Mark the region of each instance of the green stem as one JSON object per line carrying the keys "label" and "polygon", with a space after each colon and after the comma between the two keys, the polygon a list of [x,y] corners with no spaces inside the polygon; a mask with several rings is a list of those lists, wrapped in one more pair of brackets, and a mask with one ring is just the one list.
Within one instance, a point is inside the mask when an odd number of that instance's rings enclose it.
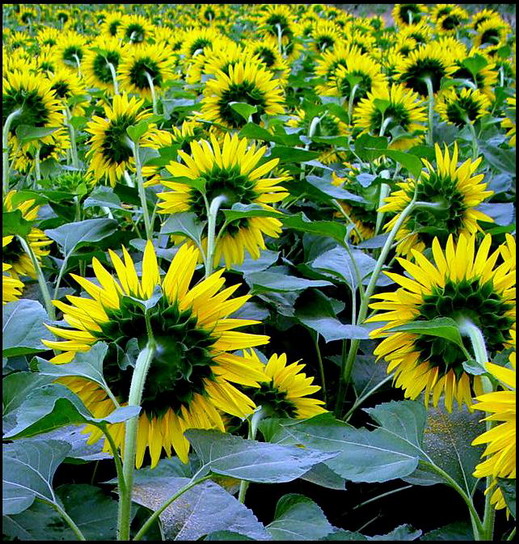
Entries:
{"label": "green stem", "polygon": [[353,111],[354,99],[356,92],[360,85],[356,84],[355,84],[352,89],[350,95],[348,103],[348,116],[349,124],[352,125],[352,115]]}
{"label": "green stem", "polygon": [[139,152],[139,144],[128,139],[128,143],[131,142],[130,146],[133,151],[136,169],[137,183],[139,195],[143,212],[146,235],[147,240],[151,240],[153,234],[149,211],[147,203],[141,164]]}
{"label": "green stem", "polygon": [[37,274],[37,277],[45,307],[51,320],[56,321],[56,316],[54,308],[52,303],[50,294],[44,275],[37,258],[30,245],[22,236],[16,236],[23,249],[29,256]]}
{"label": "green stem", "polygon": [[[260,408],[253,413],[248,420],[249,427],[248,432],[248,440],[255,440],[257,433],[259,422],[264,418],[266,414],[261,406]],[[249,481],[241,480],[239,490],[238,499],[243,505],[245,502],[245,497],[250,483]]]}
{"label": "green stem", "polygon": [[479,148],[478,139],[476,133],[475,128],[473,124],[468,118],[469,117],[465,116],[465,119],[467,127],[468,127],[472,137],[471,139],[472,141],[472,156],[473,160],[477,160],[479,153]]}
{"label": "green stem", "polygon": [[212,200],[207,211],[208,215],[208,223],[207,227],[208,231],[207,238],[207,249],[205,271],[205,278],[209,277],[212,273],[213,269],[214,254],[215,248],[215,241],[216,219],[220,205],[228,198],[223,195],[219,195]]}
{"label": "green stem", "polygon": [[118,95],[119,93],[116,71],[114,65],[107,60],[107,65],[111,73],[113,82],[114,90],[114,95]]}
{"label": "green stem", "polygon": [[149,84],[152,98],[152,106],[153,112],[156,116],[158,112],[157,108],[157,104],[156,93],[152,76],[146,71],[144,71],[144,72]]}
{"label": "green stem", "polygon": [[115,464],[118,482],[118,488],[120,493],[126,493],[126,484],[124,478],[122,461],[117,447],[114,441],[112,436],[106,427],[100,427],[107,440],[111,449]]}
{"label": "green stem", "polygon": [[86,541],[86,538],[76,524],[63,508],[59,504],[55,502],[51,502],[47,504],[50,504],[59,514],[67,523],[80,541]]}
{"label": "green stem", "polygon": [[366,393],[358,397],[352,406],[345,415],[343,419],[346,421],[350,418],[354,411],[368,398],[387,382],[393,379],[393,374],[390,374]]}
{"label": "green stem", "polygon": [[428,103],[428,124],[427,141],[428,145],[433,145],[433,128],[434,106],[434,91],[431,79],[427,76],[424,80],[427,87],[429,100]]}
{"label": "green stem", "polygon": [[392,120],[392,117],[385,118],[381,125],[379,132],[379,137],[385,136],[384,135],[384,134],[387,128]]}
{"label": "green stem", "polygon": [[316,351],[319,367],[320,377],[322,386],[323,398],[324,402],[327,403],[326,385],[324,367],[320,349],[319,346],[319,333],[311,331],[311,335],[313,340]]}
{"label": "green stem", "polygon": [[3,153],[3,191],[5,195],[9,190],[9,177],[10,173],[9,160],[9,150],[8,141],[9,133],[13,120],[22,112],[22,108],[19,108],[7,116],[3,129],[2,139]]}
{"label": "green stem", "polygon": [[508,541],[513,541],[515,537],[516,533],[516,527],[514,527],[511,532],[509,536],[505,539]]}
{"label": "green stem", "polygon": [[36,182],[37,182],[41,181],[41,177],[40,158],[40,153],[41,149],[39,145],[38,145],[36,149],[35,156],[35,178]]}
{"label": "green stem", "polygon": [[[128,541],[130,537],[131,507],[134,469],[135,471],[135,463],[138,425],[139,419],[139,414],[126,422],[122,473],[125,484],[125,489],[120,491],[118,515],[118,540]],[[148,338],[147,345],[140,353],[137,359],[131,382],[129,395],[128,406],[140,406],[146,377],[154,355],[156,347],[153,338]]]}
{"label": "green stem", "polygon": [[156,510],[152,514],[137,533],[133,539],[135,541],[141,540],[144,535],[148,532],[152,525],[159,517],[162,512],[172,503],[182,495],[190,489],[203,482],[211,478],[210,474],[196,480],[192,480],[166,501]]}
{"label": "green stem", "polygon": [[[377,210],[385,204],[385,198],[390,194],[391,188],[388,184],[383,183],[380,185],[379,198],[379,202]],[[384,212],[377,212],[375,231],[375,235],[380,232],[385,214]]]}
{"label": "green stem", "polygon": [[333,202],[336,206],[337,210],[343,215],[348,222],[350,224],[351,224],[357,235],[359,239],[359,243],[363,241],[363,237],[361,233],[356,225],[349,215],[342,207],[337,200],[334,199]]}
{"label": "green stem", "polygon": [[59,271],[55,284],[55,286],[53,298],[56,299],[58,298],[58,293],[59,287],[63,277],[68,261],[68,254],[64,259]]}
{"label": "green stem", "polygon": [[[412,199],[402,212],[389,234],[371,275],[370,280],[362,298],[356,323],[353,325],[361,325],[364,321],[367,314],[370,298],[374,291],[380,274],[394,239],[403,224],[416,205],[417,194],[416,189]],[[341,412],[348,383],[349,384],[351,373],[360,343],[360,339],[352,339],[347,356],[342,365],[341,376],[344,387],[340,390],[340,394],[337,398],[336,411],[336,415]]]}
{"label": "green stem", "polygon": [[71,117],[71,113],[67,105],[65,107],[63,112],[69,133],[71,146],[71,152],[72,166],[77,169],[79,169],[79,161],[75,134],[75,130],[70,121]]}

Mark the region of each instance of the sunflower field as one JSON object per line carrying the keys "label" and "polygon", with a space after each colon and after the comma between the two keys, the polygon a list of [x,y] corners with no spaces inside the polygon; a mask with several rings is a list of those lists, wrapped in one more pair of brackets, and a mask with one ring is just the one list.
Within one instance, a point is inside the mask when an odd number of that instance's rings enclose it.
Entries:
{"label": "sunflower field", "polygon": [[2,133],[3,162],[3,540],[11,541],[311,540],[441,540],[510,541],[515,539],[516,497],[516,69],[515,6],[438,4],[363,5],[361,12],[336,4],[3,4]]}

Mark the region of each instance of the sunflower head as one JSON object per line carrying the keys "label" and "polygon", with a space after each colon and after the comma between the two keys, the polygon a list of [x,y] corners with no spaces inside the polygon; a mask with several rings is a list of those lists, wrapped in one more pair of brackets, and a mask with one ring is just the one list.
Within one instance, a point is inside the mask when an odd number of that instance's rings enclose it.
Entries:
{"label": "sunflower head", "polygon": [[422,21],[429,11],[426,4],[396,4],[395,5],[392,11],[392,16],[396,24],[401,27]]}
{"label": "sunflower head", "polygon": [[[124,15],[119,23],[116,27],[116,34],[119,39],[126,43],[133,45],[143,44],[149,41],[153,38],[154,26],[146,17],[136,14]],[[113,21],[109,24],[113,25]]]}
{"label": "sunflower head", "polygon": [[[189,428],[215,428],[224,430],[220,411],[242,418],[254,411],[255,403],[232,384],[255,387],[265,378],[261,365],[237,355],[235,351],[266,344],[269,337],[234,330],[259,322],[228,317],[248,300],[249,296],[231,297],[239,286],[235,285],[222,290],[225,281],[221,269],[192,287],[198,256],[197,251],[184,245],[176,253],[165,275],[161,277],[154,248],[148,240],[144,253],[140,278],[131,257],[123,247],[122,257],[112,251],[108,252],[116,274],[112,274],[95,258],[92,263],[97,283],[72,275],[89,296],[68,296],[69,304],[54,300],[69,328],[48,326],[49,330],[64,341],[46,341],[46,346],[63,352],[51,360],[58,365],[73,361],[77,352],[87,352],[100,340],[109,345],[104,368],[105,379],[116,399],[123,405],[127,403],[133,368],[124,355],[144,348],[152,338],[155,346],[143,393],[138,429],[136,466],[143,465],[145,451],[149,450],[152,466],[156,465],[163,450],[169,456],[173,450],[184,463],[188,460],[189,443],[182,433]],[[81,378],[67,378],[60,380],[79,395],[96,417],[102,417],[115,409],[113,403],[95,383]],[[124,443],[124,425],[116,424],[111,429],[116,445],[121,448]],[[102,436],[95,428],[86,428],[91,433],[90,442],[98,441]],[[154,301],[146,308],[144,301]]]}
{"label": "sunflower head", "polygon": [[423,391],[426,404],[431,396],[435,406],[444,392],[446,409],[451,410],[454,401],[471,406],[473,393],[481,394],[481,378],[465,372],[464,364],[471,349],[470,343],[464,339],[465,350],[442,338],[414,333],[391,331],[395,327],[413,322],[430,321],[436,318],[451,318],[458,322],[469,320],[479,328],[485,340],[488,353],[490,357],[510,346],[512,337],[509,329],[515,328],[515,273],[508,262],[497,265],[501,252],[499,248],[489,255],[492,238],[488,233],[477,248],[475,236],[461,235],[456,243],[451,235],[443,251],[437,238],[432,242],[432,254],[434,261],[428,260],[422,252],[412,249],[414,262],[400,258],[396,259],[409,276],[386,272],[399,286],[395,291],[377,294],[371,298],[381,300],[370,305],[372,309],[385,311],[366,320],[386,322],[383,326],[369,333],[374,338],[384,338],[374,351],[376,356],[385,358],[389,362],[387,373],[395,372],[395,384],[405,390],[405,396],[412,399],[417,398]]}
{"label": "sunflower head", "polygon": [[[4,304],[18,300],[21,295],[24,286],[23,282],[16,278],[12,277],[10,270],[12,266],[6,263],[2,263],[3,270],[2,281],[2,303]],[[3,242],[5,242],[5,238],[4,236]]]}
{"label": "sunflower head", "polygon": [[507,107],[507,111],[506,116],[501,123],[502,127],[507,130],[506,136],[509,138],[508,142],[510,146],[515,147],[516,145],[516,97],[515,95],[512,97],[508,97],[506,101]]}
{"label": "sunflower head", "polygon": [[481,156],[475,161],[468,159],[462,164],[458,165],[459,154],[456,142],[451,155],[446,145],[443,152],[438,144],[435,145],[436,167],[432,166],[427,160],[422,159],[426,167],[422,172],[418,180],[409,179],[405,182],[397,184],[399,188],[386,198],[386,205],[380,208],[379,212],[396,212],[395,216],[385,225],[385,230],[390,231],[399,219],[402,212],[412,199],[416,190],[417,201],[433,205],[422,207],[418,206],[409,215],[395,237],[398,241],[397,252],[408,257],[412,255],[413,249],[421,251],[430,246],[433,238],[437,237],[443,245],[449,236],[457,237],[463,233],[472,234],[482,230],[477,221],[493,222],[492,218],[475,208],[494,192],[486,190],[487,184],[483,182],[484,174],[475,174],[482,160]]}
{"label": "sunflower head", "polygon": [[490,101],[487,96],[477,89],[463,88],[459,90],[450,88],[442,93],[439,98],[436,105],[436,110],[439,114],[441,119],[447,123],[459,126],[464,126],[469,123],[473,124],[489,112],[491,105]]}
{"label": "sunflower head", "polygon": [[92,46],[85,55],[83,66],[85,80],[89,85],[112,92],[114,91],[114,76],[113,72],[117,73],[118,66],[124,57],[129,54],[128,45],[122,44],[117,38],[102,35],[93,42]]}

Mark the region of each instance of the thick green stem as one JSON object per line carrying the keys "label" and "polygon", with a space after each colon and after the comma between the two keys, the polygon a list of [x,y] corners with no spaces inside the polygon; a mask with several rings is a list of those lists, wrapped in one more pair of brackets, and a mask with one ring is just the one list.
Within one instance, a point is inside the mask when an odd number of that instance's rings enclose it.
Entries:
{"label": "thick green stem", "polygon": [[107,60],[107,65],[111,73],[113,82],[114,90],[114,95],[118,95],[119,93],[116,71],[114,65]]}
{"label": "thick green stem", "polygon": [[149,84],[152,98],[152,106],[153,112],[156,116],[158,112],[157,108],[157,104],[156,93],[152,76],[146,71],[144,72]]}
{"label": "thick green stem", "polygon": [[[362,325],[366,317],[371,296],[375,290],[376,284],[392,245],[394,239],[403,224],[416,205],[416,190],[414,196],[407,206],[401,213],[398,219],[390,232],[375,266],[361,301],[359,311],[355,325]],[[352,339],[347,356],[343,361],[341,375],[343,385],[337,398],[337,402],[335,411],[336,415],[341,413],[347,386],[349,383],[353,366],[358,350],[360,343],[360,339]]]}
{"label": "thick green stem", "polygon": [[326,384],[325,377],[324,366],[319,345],[319,333],[311,331],[311,335],[315,346],[319,367],[320,376],[324,402],[327,403]]}
{"label": "thick green stem", "polygon": [[[135,462],[139,416],[137,415],[126,422],[123,461],[123,477],[125,484],[125,489],[120,491],[118,517],[118,540],[127,541],[130,537],[131,507],[133,483],[133,478],[135,467]],[[137,359],[131,382],[129,395],[128,406],[140,406],[146,377],[156,349],[154,340],[149,337],[146,347],[142,350]]]}
{"label": "thick green stem", "polygon": [[[391,189],[390,185],[381,182],[379,193],[379,200],[378,209],[385,204],[385,199],[390,193]],[[375,235],[380,232],[385,214],[384,212],[377,212],[375,231]]]}
{"label": "thick green stem", "polygon": [[135,536],[133,540],[136,541],[141,540],[144,535],[146,534],[153,524],[159,517],[162,512],[172,503],[182,495],[190,489],[203,482],[211,478],[210,474],[196,480],[192,480],[166,501],[151,515]]}
{"label": "thick green stem", "polygon": [[381,125],[379,132],[379,137],[385,136],[384,135],[384,134],[387,128],[391,122],[392,121],[392,117],[385,118]]}
{"label": "thick green stem", "polygon": [[[259,422],[264,418],[266,414],[261,406],[260,408],[253,413],[248,420],[249,427],[248,434],[248,440],[255,440],[257,433]],[[243,505],[245,502],[245,498],[250,482],[243,480],[240,483],[239,493],[238,495],[238,499]]]}
{"label": "thick green stem", "polygon": [[434,91],[431,79],[428,77],[424,79],[427,87],[429,100],[428,103],[428,124],[427,141],[428,145],[433,145],[433,134],[434,118],[433,120],[434,114]]}
{"label": "thick green stem", "polygon": [[35,152],[35,178],[36,182],[42,181],[41,180],[41,170],[40,155],[41,147],[38,145]]}
{"label": "thick green stem", "polygon": [[53,507],[66,522],[75,534],[80,541],[86,541],[86,538],[76,524],[72,519],[67,513],[58,503],[53,502],[49,504]]}
{"label": "thick green stem", "polygon": [[207,236],[207,250],[205,268],[205,277],[209,277],[212,273],[213,269],[214,254],[215,248],[215,241],[216,219],[220,206],[227,198],[223,195],[219,195],[211,202],[207,211],[208,215],[208,223],[207,227],[208,231]]}
{"label": "thick green stem", "polygon": [[348,116],[349,124],[351,125],[353,124],[352,119],[353,108],[355,95],[357,90],[358,90],[359,86],[358,84],[355,84],[352,89],[349,97],[348,106]]}
{"label": "thick green stem", "polygon": [[118,488],[120,493],[126,493],[126,484],[124,478],[122,461],[117,447],[107,427],[102,427],[101,429],[107,440],[111,449],[115,464],[118,481]]}
{"label": "thick green stem", "polygon": [[153,234],[149,211],[147,203],[141,164],[139,150],[139,144],[128,139],[128,143],[133,151],[135,161],[137,182],[138,189],[144,220],[146,236],[146,240],[151,240]]}
{"label": "thick green stem", "polygon": [[3,129],[2,139],[3,153],[3,188],[4,196],[9,190],[9,177],[10,173],[9,160],[9,152],[8,139],[11,126],[14,119],[22,112],[22,108],[19,108],[7,116]]}
{"label": "thick green stem", "polygon": [[71,146],[71,154],[72,166],[77,169],[79,169],[79,161],[75,134],[75,130],[70,121],[71,117],[71,113],[67,105],[65,107],[63,112],[69,133]]}
{"label": "thick green stem", "polygon": [[56,316],[55,311],[47,284],[38,260],[29,243],[21,236],[16,236],[23,249],[29,256],[37,274],[37,278],[46,310],[51,320],[56,321]]}

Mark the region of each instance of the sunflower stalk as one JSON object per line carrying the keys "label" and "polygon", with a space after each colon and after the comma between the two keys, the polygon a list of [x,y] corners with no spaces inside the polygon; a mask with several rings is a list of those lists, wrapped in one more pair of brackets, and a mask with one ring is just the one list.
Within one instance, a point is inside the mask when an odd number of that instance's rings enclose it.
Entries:
{"label": "sunflower stalk", "polygon": [[143,71],[148,81],[152,98],[152,106],[153,114],[157,115],[158,112],[157,107],[157,100],[155,88],[152,76],[147,71]]}
{"label": "sunflower stalk", "polygon": [[[356,322],[354,325],[362,325],[367,315],[369,301],[375,289],[377,281],[392,245],[394,239],[410,213],[416,208],[417,188],[415,188],[415,192],[412,199],[403,211],[390,232],[383,247],[370,278],[370,280],[362,298]],[[360,343],[360,339],[352,339],[346,357],[343,357],[341,372],[341,380],[335,408],[335,413],[336,417],[340,417],[347,387],[350,381],[351,374]]]}
{"label": "sunflower stalk", "polygon": [[65,106],[63,113],[70,137],[71,149],[70,148],[71,153],[72,165],[74,168],[79,169],[79,161],[75,134],[75,130],[70,121],[71,119],[71,113],[68,107],[69,106]]}
{"label": "sunflower stalk", "polygon": [[55,322],[56,316],[47,284],[41,268],[37,258],[29,243],[21,236],[18,235],[17,238],[24,251],[29,255],[37,274],[37,278],[44,303],[46,309],[50,319]]}
{"label": "sunflower stalk", "polygon": [[[142,168],[139,151],[139,142],[134,142],[127,137],[127,144],[132,149],[135,161],[135,165],[137,181],[137,185],[143,213],[146,235],[146,240],[152,240],[153,233],[151,221],[147,203],[143,177],[142,172]],[[125,175],[127,174],[125,170]]]}
{"label": "sunflower stalk", "polygon": [[107,60],[106,62],[109,69],[111,73],[113,82],[114,90],[114,95],[118,95],[119,93],[117,78],[117,76],[115,68],[113,64]]}
{"label": "sunflower stalk", "polygon": [[35,181],[37,182],[41,181],[41,173],[40,154],[41,148],[39,145],[36,147],[35,156]]}
{"label": "sunflower stalk", "polygon": [[477,137],[475,128],[473,124],[470,120],[467,115],[465,115],[464,120],[471,134],[472,153],[472,157],[474,161],[478,158],[479,152],[478,138]]}
{"label": "sunflower stalk", "polygon": [[391,122],[393,120],[391,116],[386,118],[385,118],[382,124],[381,125],[379,132],[379,137],[385,136],[384,135],[384,134],[387,128]]}
{"label": "sunflower stalk", "polygon": [[355,96],[357,89],[358,91],[359,85],[355,84],[352,89],[349,97],[348,104],[348,119],[351,126],[352,122],[352,117],[354,101]]}
{"label": "sunflower stalk", "polygon": [[9,189],[9,176],[10,172],[9,159],[9,152],[8,139],[11,126],[14,119],[22,112],[22,107],[14,111],[8,115],[4,124],[3,131],[2,146],[3,144],[3,190],[5,195]]}
{"label": "sunflower stalk", "polygon": [[[248,440],[255,440],[257,434],[258,426],[261,421],[266,415],[263,407],[259,407],[248,419]],[[238,500],[243,504],[245,503],[245,497],[250,483],[249,481],[241,480],[240,485],[238,496]]]}
{"label": "sunflower stalk", "polygon": [[433,120],[434,114],[434,91],[432,82],[431,78],[427,77],[423,79],[427,87],[428,93],[428,123],[429,127],[427,133],[427,141],[428,145],[433,145],[433,124],[434,118]]}
{"label": "sunflower stalk", "polygon": [[276,26],[277,33],[278,49],[280,54],[283,55],[282,40],[283,31],[280,24],[278,23],[276,23],[275,28]]}
{"label": "sunflower stalk", "polygon": [[65,521],[69,526],[72,530],[76,536],[78,540],[82,541],[86,541],[86,538],[82,532],[73,520],[61,506],[57,502],[47,503],[52,506]]}
{"label": "sunflower stalk", "polygon": [[[133,478],[134,474],[137,443],[137,437],[139,417],[138,415],[126,421],[125,428],[125,433],[123,463],[122,469],[125,488],[120,490],[120,495],[118,513],[118,540],[127,541],[130,539],[131,506],[132,500]],[[128,402],[128,406],[140,406],[147,374],[154,356],[156,349],[155,341],[152,337],[148,337],[148,341],[145,347],[140,353],[137,359],[131,382]],[[147,312],[145,316],[148,321],[149,318]]]}
{"label": "sunflower stalk", "polygon": [[213,199],[207,209],[208,219],[207,227],[208,231],[207,236],[207,250],[205,266],[205,278],[209,277],[213,271],[213,266],[215,247],[216,218],[221,204],[228,199],[223,195],[219,195]]}

